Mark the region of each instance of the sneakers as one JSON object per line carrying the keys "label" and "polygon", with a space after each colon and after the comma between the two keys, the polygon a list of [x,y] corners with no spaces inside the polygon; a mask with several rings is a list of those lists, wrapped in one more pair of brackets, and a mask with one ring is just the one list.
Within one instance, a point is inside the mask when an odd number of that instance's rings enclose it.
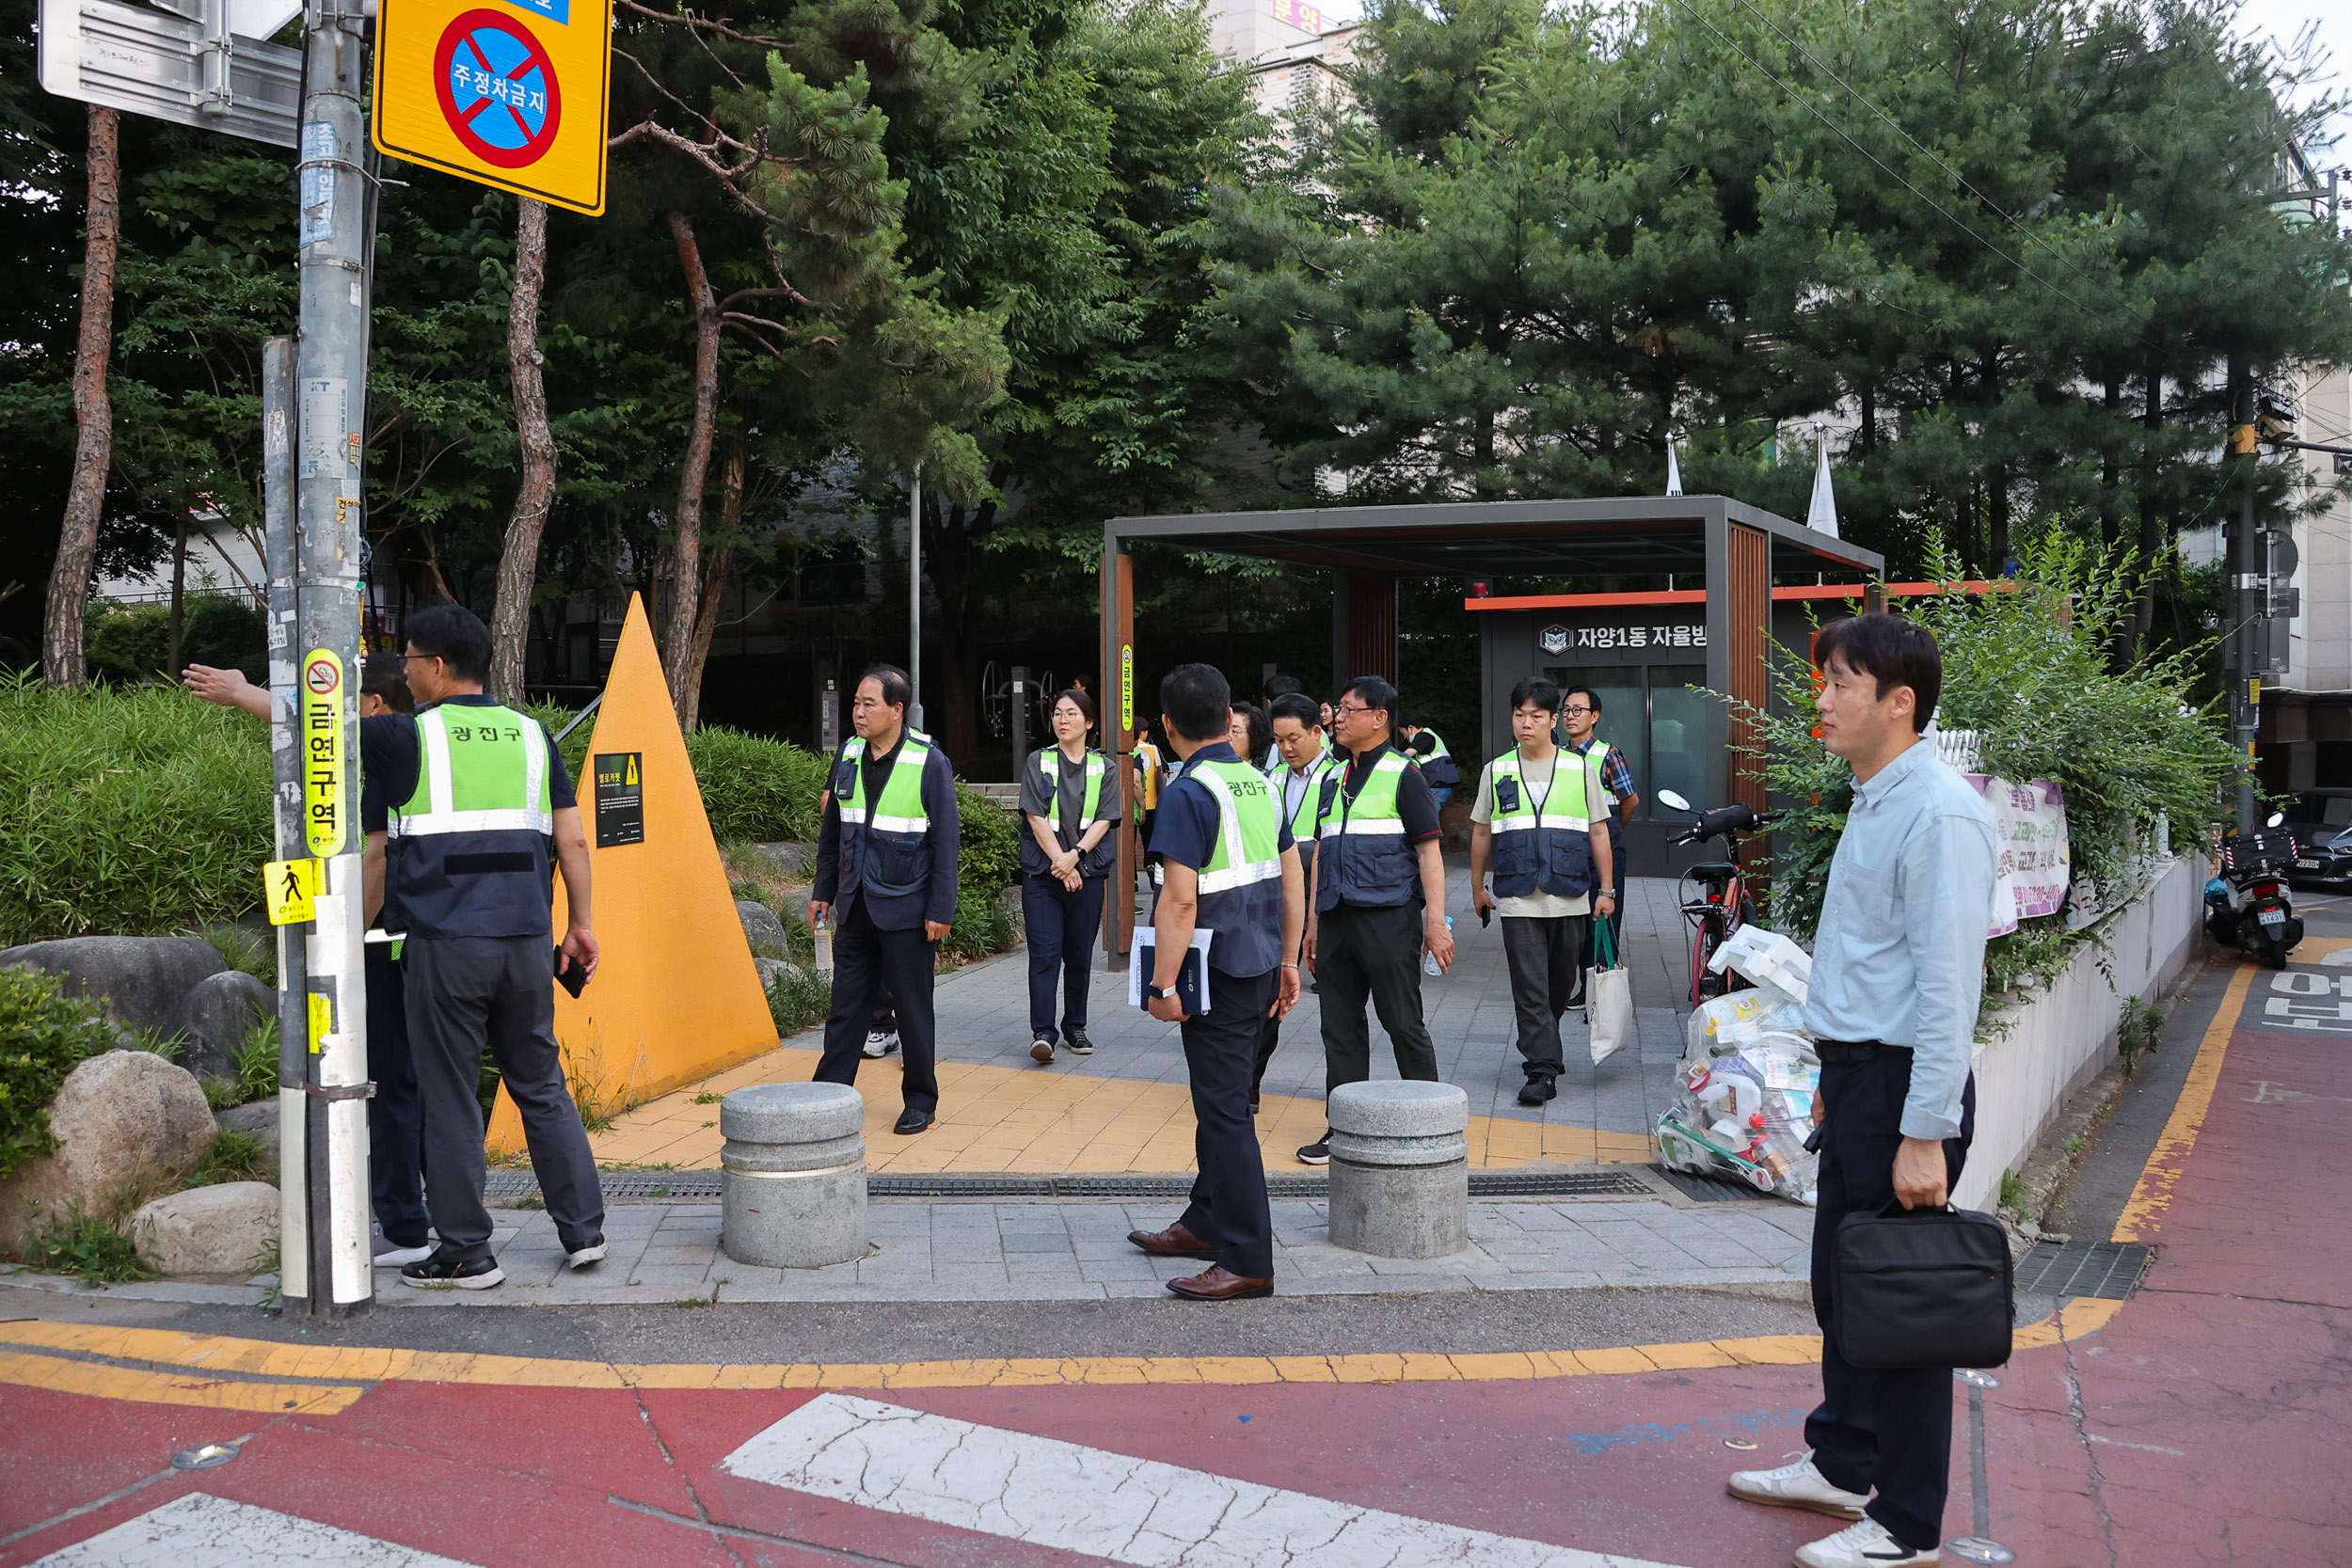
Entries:
{"label": "sneakers", "polygon": [[600,1234],[594,1242],[586,1245],[567,1252],[565,1261],[568,1268],[578,1270],[603,1260],[607,1255],[607,1244]]}
{"label": "sneakers", "polygon": [[867,1059],[878,1059],[899,1048],[899,1038],[896,1031],[888,1032],[872,1031],[867,1034],[862,1053]]}
{"label": "sneakers", "polygon": [[401,1277],[404,1284],[421,1289],[453,1287],[463,1291],[478,1291],[496,1287],[504,1281],[503,1272],[494,1258],[460,1260],[442,1249],[437,1249],[430,1257],[402,1268]]}
{"label": "sneakers", "polygon": [[1798,1548],[1793,1560],[1799,1568],[1921,1568],[1941,1562],[1940,1547],[1915,1550],[1895,1540],[1876,1520],[1866,1518],[1828,1537]]}
{"label": "sneakers", "polygon": [[1094,1047],[1082,1027],[1073,1026],[1065,1031],[1062,1044],[1073,1054],[1084,1056],[1093,1054]]}
{"label": "sneakers", "polygon": [[432,1256],[435,1248],[430,1240],[414,1246],[403,1246],[381,1235],[373,1237],[373,1265],[377,1267],[402,1267],[425,1260]]}
{"label": "sneakers", "polygon": [[1802,1509],[1851,1520],[1862,1520],[1868,1496],[1838,1489],[1819,1473],[1808,1449],[1791,1463],[1775,1469],[1734,1472],[1726,1481],[1726,1491],[1735,1497],[1760,1504]]}
{"label": "sneakers", "polygon": [[1034,1037],[1029,1053],[1034,1060],[1041,1062],[1051,1062],[1054,1058],[1056,1046],[1054,1039],[1042,1033]]}
{"label": "sneakers", "polygon": [[1327,1129],[1323,1137],[1296,1149],[1296,1157],[1302,1164],[1317,1166],[1328,1165],[1330,1157],[1327,1142],[1330,1133]]}

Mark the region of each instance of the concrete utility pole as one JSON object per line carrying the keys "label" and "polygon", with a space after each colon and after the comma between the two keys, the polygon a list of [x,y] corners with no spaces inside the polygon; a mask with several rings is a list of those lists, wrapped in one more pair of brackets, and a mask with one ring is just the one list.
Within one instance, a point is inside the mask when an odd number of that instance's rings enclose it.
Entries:
{"label": "concrete utility pole", "polygon": [[911,701],[907,721],[909,726],[920,731],[924,729],[921,692],[922,655],[922,592],[920,526],[921,503],[920,463],[914,467],[910,495],[910,673]]}
{"label": "concrete utility pole", "polygon": [[2251,373],[2239,363],[2231,364],[2233,401],[2232,450],[2240,463],[2244,483],[2240,512],[2228,549],[2233,629],[2230,643],[2230,707],[2233,736],[2241,753],[2235,815],[2240,832],[2250,832],[2254,823],[2254,749],[2259,728],[2258,685],[2265,661],[2267,621],[2265,613],[2266,575],[2254,519],[2258,466],[2255,443],[2255,395]]}
{"label": "concrete utility pole", "polygon": [[[321,880],[310,927],[287,927],[285,983],[302,990],[281,993],[281,1021],[299,1020],[284,1036],[287,1063],[299,1048],[301,1072],[281,1072],[287,1227],[281,1247],[282,1292],[289,1313],[334,1317],[364,1313],[373,1303],[365,1099],[373,1092],[367,1077],[358,705],[360,646],[362,465],[370,279],[368,140],[362,103],[367,44],[359,0],[310,0],[299,148],[299,338],[294,369],[293,516],[273,500],[273,617],[280,610],[276,585],[281,552],[291,569],[294,641],[280,653],[284,622],[272,620],[272,677],[278,720],[298,772],[299,847],[281,844],[281,853],[316,858]],[[278,546],[277,527],[292,521],[292,551]]]}

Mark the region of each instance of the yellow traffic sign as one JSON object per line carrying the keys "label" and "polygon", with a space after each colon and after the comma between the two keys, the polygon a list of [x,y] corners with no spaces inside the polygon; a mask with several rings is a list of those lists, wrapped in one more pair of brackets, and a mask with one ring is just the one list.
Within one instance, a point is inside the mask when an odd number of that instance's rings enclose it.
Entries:
{"label": "yellow traffic sign", "polygon": [[376,51],[373,138],[381,152],[594,216],[605,211],[611,46],[611,0],[382,0]]}
{"label": "yellow traffic sign", "polygon": [[315,899],[319,890],[321,862],[311,859],[267,862],[263,868],[265,904],[272,926],[306,923],[315,919]]}
{"label": "yellow traffic sign", "polygon": [[343,805],[348,761],[344,740],[345,679],[343,660],[330,649],[312,649],[305,658],[301,674],[301,759],[308,847],[315,857],[330,858],[344,852],[347,825]]}

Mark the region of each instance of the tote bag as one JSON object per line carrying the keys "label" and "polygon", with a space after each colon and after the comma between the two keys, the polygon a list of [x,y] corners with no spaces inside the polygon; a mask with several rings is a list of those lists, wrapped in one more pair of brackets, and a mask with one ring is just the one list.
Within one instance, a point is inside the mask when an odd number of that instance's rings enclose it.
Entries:
{"label": "tote bag", "polygon": [[1596,912],[1590,917],[1595,923],[1595,964],[1586,976],[1586,1010],[1590,1035],[1590,1059],[1599,1065],[1633,1039],[1634,1015],[1629,969],[1622,963],[1609,921]]}

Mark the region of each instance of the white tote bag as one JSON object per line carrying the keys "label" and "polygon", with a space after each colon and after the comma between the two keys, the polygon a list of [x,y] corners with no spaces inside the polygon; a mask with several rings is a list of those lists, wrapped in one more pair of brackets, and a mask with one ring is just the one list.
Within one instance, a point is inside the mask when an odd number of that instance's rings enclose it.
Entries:
{"label": "white tote bag", "polygon": [[1633,1040],[1635,1025],[1629,971],[1622,962],[1609,921],[1595,911],[1595,966],[1587,972],[1585,991],[1591,1061],[1597,1066]]}

